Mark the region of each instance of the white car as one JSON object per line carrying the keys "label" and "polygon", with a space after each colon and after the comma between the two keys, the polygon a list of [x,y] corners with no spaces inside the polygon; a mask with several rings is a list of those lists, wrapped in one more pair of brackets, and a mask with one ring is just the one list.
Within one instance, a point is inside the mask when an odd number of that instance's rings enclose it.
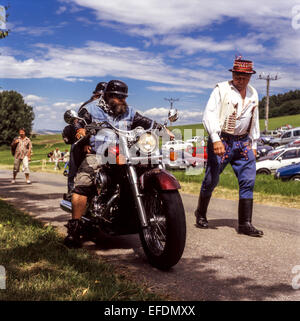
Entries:
{"label": "white car", "polygon": [[174,141],[169,141],[165,143],[162,147],[163,150],[167,150],[167,151],[171,149],[172,148],[175,150],[173,151],[180,150],[184,150],[188,148],[189,147],[193,147],[193,145],[192,143],[188,143],[181,140],[172,140]]}
{"label": "white car", "polygon": [[204,146],[205,142],[204,141],[204,137],[199,136],[195,136],[190,139],[187,139],[186,142],[189,143],[196,143],[198,142],[202,144],[200,145]]}
{"label": "white car", "polygon": [[300,148],[291,147],[286,149],[281,150],[272,157],[267,159],[262,158],[262,160],[258,160],[256,163],[256,173],[259,174],[268,174],[275,173],[276,170],[282,167],[300,162]]}

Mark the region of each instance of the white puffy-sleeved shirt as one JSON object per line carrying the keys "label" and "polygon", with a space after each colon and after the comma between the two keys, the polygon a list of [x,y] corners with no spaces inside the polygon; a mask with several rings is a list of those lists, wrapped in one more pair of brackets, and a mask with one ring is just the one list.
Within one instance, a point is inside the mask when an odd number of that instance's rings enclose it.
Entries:
{"label": "white puffy-sleeved shirt", "polygon": [[[243,99],[239,91],[233,86],[232,82],[229,82],[231,90],[231,94],[230,95],[233,105],[237,105],[236,116],[236,120],[234,132],[234,135],[242,135],[247,133],[252,116],[252,112],[253,106],[257,93],[252,90],[249,85],[247,86],[245,99]],[[213,143],[219,141],[221,141],[220,137],[221,129],[219,118],[220,112],[222,106],[221,99],[220,90],[217,85],[212,92],[209,99],[205,109],[203,119],[203,123],[211,138]],[[257,148],[257,141],[260,136],[259,117],[258,108],[256,108],[256,111],[253,116],[253,123],[250,130],[249,135],[252,142],[252,148],[255,149]]]}

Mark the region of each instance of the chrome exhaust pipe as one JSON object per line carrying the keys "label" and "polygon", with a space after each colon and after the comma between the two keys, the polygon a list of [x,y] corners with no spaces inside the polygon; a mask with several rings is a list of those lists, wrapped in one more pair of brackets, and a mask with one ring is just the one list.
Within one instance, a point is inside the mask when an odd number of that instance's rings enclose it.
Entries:
{"label": "chrome exhaust pipe", "polygon": [[72,203],[68,201],[64,200],[63,199],[60,203],[60,208],[65,211],[71,213],[72,213]]}

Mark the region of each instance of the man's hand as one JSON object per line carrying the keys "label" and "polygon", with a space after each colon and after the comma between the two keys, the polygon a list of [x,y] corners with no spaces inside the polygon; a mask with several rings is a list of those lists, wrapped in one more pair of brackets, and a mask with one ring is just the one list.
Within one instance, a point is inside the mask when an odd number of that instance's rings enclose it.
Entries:
{"label": "man's hand", "polygon": [[256,159],[257,154],[257,150],[256,149],[252,149],[253,151],[253,153]]}
{"label": "man's hand", "polygon": [[165,128],[166,132],[170,137],[170,140],[174,140],[175,139],[175,135],[167,128]]}
{"label": "man's hand", "polygon": [[79,128],[81,129],[78,129],[75,136],[76,136],[76,139],[80,139],[82,137],[86,136],[86,130],[83,128]]}
{"label": "man's hand", "polygon": [[87,145],[85,145],[84,148],[84,152],[86,152],[88,154],[92,153],[91,152],[91,146]]}
{"label": "man's hand", "polygon": [[224,152],[225,154],[225,149],[224,144],[220,141],[216,141],[218,142],[213,143],[213,149],[215,154],[219,156],[223,156]]}

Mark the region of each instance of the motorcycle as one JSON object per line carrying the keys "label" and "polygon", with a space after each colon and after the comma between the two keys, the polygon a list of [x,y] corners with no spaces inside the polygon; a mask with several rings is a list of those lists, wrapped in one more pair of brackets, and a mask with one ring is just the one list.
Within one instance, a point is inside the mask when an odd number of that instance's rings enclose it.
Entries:
{"label": "motorcycle", "polygon": [[[89,197],[86,211],[82,218],[82,237],[96,242],[100,231],[109,235],[139,234],[143,249],[150,264],[158,269],[167,270],[179,262],[185,247],[186,237],[186,224],[185,213],[181,197],[178,190],[181,186],[174,176],[163,168],[162,157],[159,148],[159,137],[155,132],[139,127],[129,131],[118,129],[108,122],[85,124],[87,136],[80,139],[76,144],[92,135],[103,137],[103,135],[113,135],[115,140],[106,150],[105,156],[99,156],[103,165],[97,170],[95,177],[96,194]],[[67,212],[72,212],[72,204],[66,200],[61,200],[60,207]],[[67,111],[68,115],[64,119],[71,123],[75,118],[83,120],[73,111]],[[172,119],[178,118],[174,114]],[[103,162],[103,157],[108,161]]]}

